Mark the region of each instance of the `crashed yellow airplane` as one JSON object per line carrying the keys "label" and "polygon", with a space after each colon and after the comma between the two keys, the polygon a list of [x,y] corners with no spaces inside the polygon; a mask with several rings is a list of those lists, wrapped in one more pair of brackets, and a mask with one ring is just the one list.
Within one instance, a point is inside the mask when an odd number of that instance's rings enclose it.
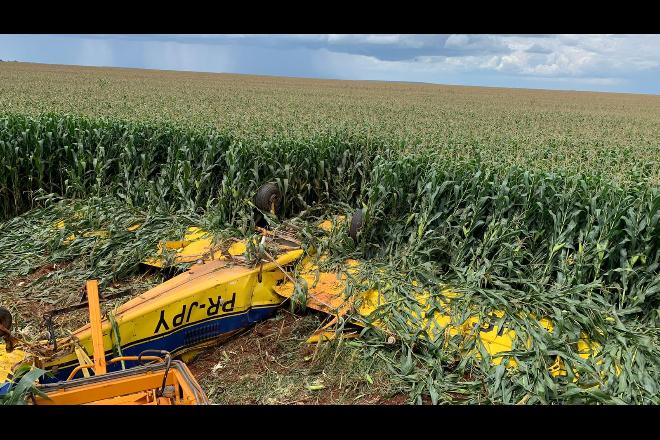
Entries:
{"label": "crashed yellow airplane", "polygon": [[[365,326],[369,316],[379,309],[385,300],[378,291],[372,290],[346,295],[347,273],[320,272],[314,258],[305,254],[296,238],[277,236],[262,229],[262,244],[277,252],[262,254],[258,265],[250,264],[245,257],[247,242],[237,241],[225,251],[215,249],[207,233],[197,228],[189,228],[183,240],[160,244],[160,256],[144,262],[150,266],[163,267],[167,264],[166,253],[175,253],[174,263],[195,262],[187,271],[135,297],[112,312],[112,320],[107,318],[102,321],[103,346],[107,360],[113,359],[118,344],[123,356],[137,356],[146,350],[165,350],[176,356],[185,356],[204,347],[215,344],[252,324],[272,316],[280,305],[294,294],[297,282],[293,277],[296,272],[307,284],[306,306],[335,316],[329,326],[342,317],[359,326]],[[53,373],[53,377],[41,378],[44,383],[65,380],[78,366],[87,363],[93,350],[90,325],[83,326],[67,337],[33,344],[18,340],[11,333],[11,318],[0,324],[0,336],[4,336],[6,344],[0,344],[0,393],[8,388],[6,382],[19,364],[32,363]],[[458,325],[452,323],[448,310],[455,293],[446,288],[436,293],[442,296],[446,311],[435,311],[428,317],[430,292],[418,295],[418,301],[423,311],[419,321],[429,336],[434,337],[444,334],[479,338],[495,365],[501,362],[503,353],[511,350],[516,336],[515,331],[493,325],[482,327],[480,316],[473,316]],[[577,342],[581,357],[590,357],[599,348],[584,338]],[[315,341],[336,336],[327,326],[309,339]],[[555,376],[567,374],[558,357],[549,372]],[[349,259],[346,263],[349,275],[360,263]],[[376,319],[369,324],[388,333],[387,327]],[[541,320],[541,325],[552,332],[552,322]],[[319,227],[329,230],[335,222],[325,221]],[[109,371],[120,368],[116,363],[108,366]],[[492,311],[495,316],[502,317],[502,312]],[[515,362],[509,361],[508,367],[515,368]],[[350,236],[356,232],[351,228]]]}

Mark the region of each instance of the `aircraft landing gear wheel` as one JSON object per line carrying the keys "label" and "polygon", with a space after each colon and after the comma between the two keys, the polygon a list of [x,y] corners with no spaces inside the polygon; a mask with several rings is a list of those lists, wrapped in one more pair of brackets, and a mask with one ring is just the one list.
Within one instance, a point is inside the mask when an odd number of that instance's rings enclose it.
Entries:
{"label": "aircraft landing gear wheel", "polygon": [[356,244],[358,240],[358,232],[362,229],[364,221],[364,214],[362,209],[358,209],[351,218],[349,233],[349,235]]}
{"label": "aircraft landing gear wheel", "polygon": [[6,308],[0,307],[0,324],[3,328],[0,332],[0,339],[4,339],[6,345],[5,349],[7,353],[12,353],[14,346],[14,340],[12,337],[10,332],[12,324],[12,316],[10,312]]}
{"label": "aircraft landing gear wheel", "polygon": [[261,186],[258,190],[255,197],[255,205],[262,211],[269,212],[274,215],[280,204],[282,196],[277,183],[273,182],[269,182]]}
{"label": "aircraft landing gear wheel", "polygon": [[11,330],[12,324],[12,316],[10,312],[6,308],[0,307],[0,325],[2,325],[5,329],[10,330]]}

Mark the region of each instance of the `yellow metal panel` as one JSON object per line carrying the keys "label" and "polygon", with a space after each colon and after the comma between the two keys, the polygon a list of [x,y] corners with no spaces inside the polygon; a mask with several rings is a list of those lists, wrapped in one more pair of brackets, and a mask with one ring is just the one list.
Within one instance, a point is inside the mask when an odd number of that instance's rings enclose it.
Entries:
{"label": "yellow metal panel", "polygon": [[[159,338],[179,327],[213,317],[246,312],[253,307],[276,305],[284,300],[272,290],[275,284],[283,280],[284,276],[276,267],[275,263],[265,263],[262,269],[233,265],[226,261],[211,261],[206,263],[193,266],[190,270],[167,281],[123,304],[114,313],[123,346],[138,341]],[[86,325],[74,332],[73,336],[88,353],[93,351],[90,326]],[[46,363],[47,368],[77,361],[73,348],[69,353],[66,352]],[[278,264],[285,265],[297,260],[302,254],[303,250],[295,250],[280,255],[276,260]],[[108,320],[103,320],[103,345],[106,352],[112,349],[111,326]],[[258,283],[258,273],[262,270],[262,282]]]}
{"label": "yellow metal panel", "polygon": [[29,355],[25,352],[15,348],[11,353],[7,353],[5,344],[0,344],[0,386],[6,381],[13,371],[14,367],[26,360]]}
{"label": "yellow metal panel", "polygon": [[246,251],[246,245],[244,241],[238,241],[233,244],[229,247],[228,252],[230,255],[235,256],[243,255]]}
{"label": "yellow metal panel", "polygon": [[[83,349],[83,348],[78,345],[76,345],[75,350],[76,355],[78,359],[79,365],[88,365],[93,363],[87,354]],[[90,375],[88,369],[84,368],[82,370],[84,377],[90,377]]]}

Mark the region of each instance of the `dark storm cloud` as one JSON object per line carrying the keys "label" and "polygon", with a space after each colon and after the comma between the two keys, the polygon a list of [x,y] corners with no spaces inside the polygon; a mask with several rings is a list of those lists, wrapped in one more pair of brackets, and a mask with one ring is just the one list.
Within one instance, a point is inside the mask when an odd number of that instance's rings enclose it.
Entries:
{"label": "dark storm cloud", "polygon": [[398,34],[362,35],[330,35],[119,35],[94,35],[89,38],[123,38],[132,40],[173,42],[190,44],[221,45],[240,45],[284,50],[297,49],[319,50],[324,49],[331,52],[367,56],[384,61],[400,61],[413,60],[420,57],[436,56],[455,57],[470,55],[505,54],[511,51],[504,43],[495,36],[483,35],[449,35],[445,34],[427,35],[402,35]]}

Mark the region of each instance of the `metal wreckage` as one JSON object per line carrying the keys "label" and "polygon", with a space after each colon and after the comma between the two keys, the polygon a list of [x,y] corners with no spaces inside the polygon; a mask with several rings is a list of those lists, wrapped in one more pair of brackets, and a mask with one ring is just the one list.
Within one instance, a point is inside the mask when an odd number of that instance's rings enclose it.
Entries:
{"label": "metal wreckage", "polygon": [[[11,334],[12,318],[8,310],[0,307],[0,334],[6,343],[0,345],[0,394],[9,392],[16,381],[12,380],[15,372],[28,363],[49,372],[39,379],[38,396],[32,398],[33,404],[207,404],[208,399],[184,363],[173,358],[188,360],[200,350],[223,341],[250,325],[273,316],[282,303],[294,295],[301,279],[306,283],[306,306],[333,316],[330,322],[309,338],[308,343],[336,337],[356,337],[358,332],[345,328],[341,334],[330,327],[345,320],[357,328],[368,325],[378,328],[390,339],[395,337],[383,322],[372,318],[386,299],[378,290],[348,291],[348,278],[363,262],[346,259],[344,269],[332,272],[319,271],[318,261],[324,256],[313,256],[314,250],[305,252],[295,235],[277,233],[261,228],[261,243],[237,241],[223,252],[216,249],[205,231],[191,226],[181,241],[168,241],[160,244],[158,257],[147,260],[143,264],[163,269],[172,261],[164,256],[173,253],[175,263],[193,263],[188,270],[147,291],[136,295],[102,319],[99,304],[98,284],[92,280],[86,286],[88,301],[50,312],[44,318],[49,330],[50,339],[31,344]],[[421,323],[429,337],[448,336],[478,337],[494,364],[502,362],[502,354],[512,349],[516,335],[515,331],[498,325],[504,313],[494,309],[489,320],[475,314],[460,324],[453,323],[450,314],[451,300],[458,295],[450,289],[445,288],[438,291],[420,293],[416,299],[421,308]],[[81,327],[65,337],[57,337],[52,317],[83,308],[89,308],[90,324]],[[274,213],[282,198],[277,184],[267,183],[260,188],[255,197],[255,204],[261,211]],[[327,231],[340,225],[357,242],[363,219],[363,211],[358,209],[348,223],[342,216],[327,220],[317,226]],[[585,337],[577,342],[580,356],[587,358],[596,354],[599,346]],[[245,256],[247,247],[256,245],[261,249],[260,262],[254,265]],[[549,369],[551,375],[560,376],[568,374],[559,355]],[[442,304],[429,313],[431,295]],[[552,321],[540,319],[541,326],[552,332]],[[510,360],[506,368],[516,368],[515,361]]]}

